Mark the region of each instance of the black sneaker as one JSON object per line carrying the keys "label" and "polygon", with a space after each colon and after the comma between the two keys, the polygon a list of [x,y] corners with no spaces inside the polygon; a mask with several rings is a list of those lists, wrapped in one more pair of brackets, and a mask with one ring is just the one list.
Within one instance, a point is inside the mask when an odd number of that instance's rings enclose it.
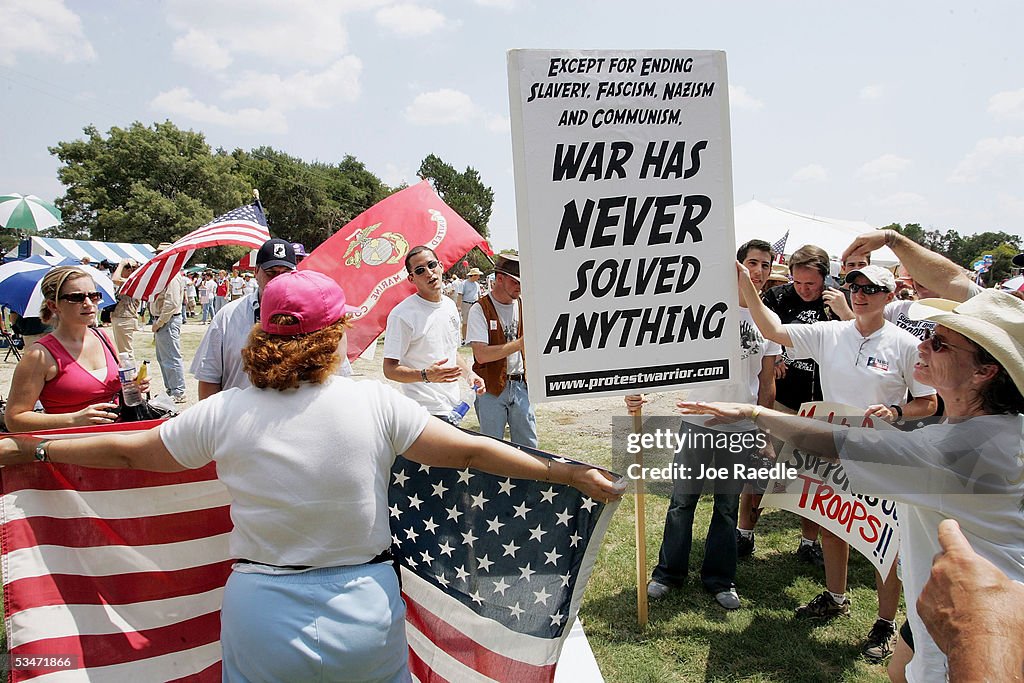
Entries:
{"label": "black sneaker", "polygon": [[755,547],[755,539],[753,534],[748,538],[744,536],[737,530],[736,533],[737,559],[747,558],[753,554]]}
{"label": "black sneaker", "polygon": [[877,619],[868,635],[862,650],[865,659],[873,663],[879,663],[891,655],[895,644],[897,629],[895,623],[890,623],[882,619]]}
{"label": "black sneaker", "polygon": [[798,559],[803,562],[814,565],[819,568],[824,568],[824,562],[823,551],[820,543],[816,542],[812,544],[807,544],[801,543],[796,553]]}
{"label": "black sneaker", "polygon": [[836,603],[830,592],[826,590],[813,599],[808,603],[799,607],[794,611],[797,618],[812,619],[830,619],[836,616],[848,616],[850,612],[850,607],[851,603],[849,598],[845,597],[841,603]]}

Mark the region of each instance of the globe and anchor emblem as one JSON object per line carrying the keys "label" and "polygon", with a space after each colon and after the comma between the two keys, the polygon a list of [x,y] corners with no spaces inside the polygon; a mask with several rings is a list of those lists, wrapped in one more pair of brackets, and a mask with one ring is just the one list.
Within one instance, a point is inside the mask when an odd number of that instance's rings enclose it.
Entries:
{"label": "globe and anchor emblem", "polygon": [[408,251],[409,245],[406,239],[400,233],[392,232],[384,232],[375,237],[370,237],[371,233],[383,224],[378,223],[356,231],[353,235],[344,256],[346,265],[358,268],[362,265],[375,266],[400,263]]}

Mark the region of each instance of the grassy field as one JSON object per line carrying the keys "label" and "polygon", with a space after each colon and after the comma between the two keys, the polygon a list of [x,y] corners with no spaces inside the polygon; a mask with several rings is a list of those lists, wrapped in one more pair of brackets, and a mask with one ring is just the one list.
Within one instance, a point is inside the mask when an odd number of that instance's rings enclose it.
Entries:
{"label": "grassy field", "polygon": [[[634,496],[626,495],[613,518],[579,614],[605,679],[613,683],[656,682],[743,681],[758,682],[843,681],[887,681],[883,665],[870,665],[859,658],[859,645],[875,618],[876,602],[872,567],[856,553],[851,554],[850,583],[854,614],[822,626],[794,620],[793,609],[823,590],[823,571],[797,562],[794,552],[799,534],[798,519],[789,513],[771,510],[763,514],[757,530],[757,549],[753,557],[740,563],[737,579],[742,608],[734,613],[723,610],[702,589],[697,578],[702,557],[702,539],[710,517],[710,502],[699,505],[695,526],[695,546],[691,561],[691,583],[650,606],[649,624],[642,628],[637,625],[634,537]],[[544,404],[537,407],[541,447],[552,452],[610,466],[611,415],[623,413],[621,399]],[[646,496],[648,573],[657,557],[668,499],[662,495]],[[191,323],[183,330],[183,353],[187,364],[206,328]],[[355,362],[357,376],[381,378],[379,348],[376,360]],[[140,357],[154,360],[151,334],[139,333],[135,340]],[[13,362],[0,366],[0,384],[8,388]],[[650,408],[650,413],[668,414],[669,400]],[[161,390],[158,367],[151,365],[155,391]],[[472,429],[478,425],[472,410],[463,426]],[[188,396],[195,401],[195,381],[189,374]]]}

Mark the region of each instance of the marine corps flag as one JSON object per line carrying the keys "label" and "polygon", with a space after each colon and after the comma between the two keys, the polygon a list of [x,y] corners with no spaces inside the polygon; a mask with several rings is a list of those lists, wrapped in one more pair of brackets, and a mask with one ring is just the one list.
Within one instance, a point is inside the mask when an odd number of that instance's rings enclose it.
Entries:
{"label": "marine corps flag", "polygon": [[349,359],[355,359],[379,336],[386,326],[387,317],[392,308],[416,290],[408,280],[403,261],[410,248],[421,245],[431,247],[447,270],[475,246],[491,253],[486,240],[440,198],[428,182],[424,180],[383,200],[361,214],[313,251],[299,266],[299,270],[310,269],[324,273],[341,284],[351,305],[359,309],[354,315],[356,324],[347,334]]}

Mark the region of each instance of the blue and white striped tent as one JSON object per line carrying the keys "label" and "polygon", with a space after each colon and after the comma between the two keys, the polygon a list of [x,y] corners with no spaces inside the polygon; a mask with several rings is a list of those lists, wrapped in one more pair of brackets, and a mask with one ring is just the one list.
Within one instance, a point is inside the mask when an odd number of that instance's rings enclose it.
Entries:
{"label": "blue and white striped tent", "polygon": [[154,257],[154,248],[148,244],[118,243],[33,236],[22,240],[18,247],[8,252],[7,257],[21,259],[36,255],[65,257],[78,260],[87,255],[94,264],[106,260],[116,263],[122,259],[129,258],[142,264]]}

